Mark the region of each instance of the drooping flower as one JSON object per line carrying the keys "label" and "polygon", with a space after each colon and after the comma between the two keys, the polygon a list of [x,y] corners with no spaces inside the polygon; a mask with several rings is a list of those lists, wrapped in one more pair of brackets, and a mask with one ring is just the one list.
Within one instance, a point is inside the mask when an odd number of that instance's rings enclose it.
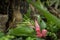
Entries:
{"label": "drooping flower", "polygon": [[39,24],[38,23],[36,19],[35,22],[35,28],[37,36],[38,37],[42,37],[42,35]]}

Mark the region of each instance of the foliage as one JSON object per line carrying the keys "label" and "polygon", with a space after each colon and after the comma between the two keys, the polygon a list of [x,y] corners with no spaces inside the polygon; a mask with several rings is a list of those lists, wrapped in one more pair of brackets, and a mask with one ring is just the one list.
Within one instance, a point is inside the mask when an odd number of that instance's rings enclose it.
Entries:
{"label": "foliage", "polygon": [[[48,37],[52,40],[58,40],[58,38],[57,33],[58,35],[57,31],[58,32],[60,28],[60,19],[53,15],[48,11],[46,7],[44,7],[44,6],[41,2],[40,0],[36,1],[35,2],[31,0],[27,0],[28,3],[33,5],[40,13],[35,15],[37,17],[38,23],[40,27],[41,31],[43,30],[41,29],[45,29],[49,31],[48,32],[46,37],[45,38],[41,37],[43,38],[39,37],[39,39],[36,35],[35,25],[34,27],[35,23],[34,20],[32,20],[30,15],[31,11],[30,7],[25,15],[24,14],[23,22],[22,22],[19,24],[17,24],[16,28],[13,28],[9,29],[9,30],[6,35],[2,32],[0,32],[0,40],[47,40],[49,39],[47,37]],[[47,4],[48,6],[54,4],[50,2],[52,1],[48,0],[47,1],[46,3],[49,3]],[[46,21],[42,19],[42,16],[45,18],[47,19],[47,23]],[[56,5],[57,7],[57,4],[60,4],[57,2]],[[56,0],[54,2],[58,1],[60,0]],[[40,12],[42,15],[41,17]],[[60,38],[59,37],[59,39],[60,39]],[[47,39],[46,39],[46,38],[47,38]]]}

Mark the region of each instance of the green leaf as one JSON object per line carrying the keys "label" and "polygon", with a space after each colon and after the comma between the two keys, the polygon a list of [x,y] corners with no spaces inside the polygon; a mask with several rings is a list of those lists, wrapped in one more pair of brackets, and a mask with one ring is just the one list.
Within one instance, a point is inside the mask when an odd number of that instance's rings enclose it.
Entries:
{"label": "green leaf", "polygon": [[40,38],[36,38],[36,40],[45,40],[41,38]]}
{"label": "green leaf", "polygon": [[41,29],[45,29],[47,27],[46,23],[42,20],[40,23]]}
{"label": "green leaf", "polygon": [[10,40],[14,38],[14,36],[6,35],[2,37],[1,36],[0,40]]}
{"label": "green leaf", "polygon": [[19,36],[32,36],[34,31],[33,29],[23,24],[24,25],[17,25],[17,27],[13,29],[10,29],[8,33],[9,34]]}
{"label": "green leaf", "polygon": [[34,40],[34,38],[29,37],[27,38],[25,39],[27,40]]}

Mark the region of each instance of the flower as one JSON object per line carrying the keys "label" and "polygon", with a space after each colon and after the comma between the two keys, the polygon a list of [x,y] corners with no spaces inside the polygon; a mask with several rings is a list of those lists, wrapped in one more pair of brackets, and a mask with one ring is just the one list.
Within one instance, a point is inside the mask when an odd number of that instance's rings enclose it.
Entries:
{"label": "flower", "polygon": [[42,31],[42,36],[45,37],[46,37],[47,33],[47,31],[48,30],[44,29]]}

